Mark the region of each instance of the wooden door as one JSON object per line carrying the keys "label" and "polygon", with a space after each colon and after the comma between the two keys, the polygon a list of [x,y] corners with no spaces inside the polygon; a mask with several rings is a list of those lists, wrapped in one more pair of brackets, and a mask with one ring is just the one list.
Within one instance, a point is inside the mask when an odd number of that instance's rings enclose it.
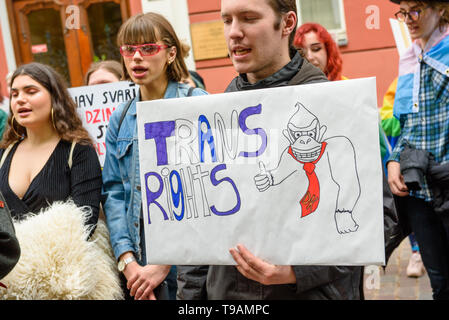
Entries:
{"label": "wooden door", "polygon": [[9,5],[12,9],[12,24],[17,32],[12,34],[13,38],[17,41],[16,50],[19,50],[18,59],[18,64],[27,63],[34,61],[50,65],[63,75],[70,86],[79,86],[84,84],[84,75],[93,61],[109,59],[120,60],[120,55],[116,43],[116,36],[120,26],[129,16],[127,0],[9,0]]}

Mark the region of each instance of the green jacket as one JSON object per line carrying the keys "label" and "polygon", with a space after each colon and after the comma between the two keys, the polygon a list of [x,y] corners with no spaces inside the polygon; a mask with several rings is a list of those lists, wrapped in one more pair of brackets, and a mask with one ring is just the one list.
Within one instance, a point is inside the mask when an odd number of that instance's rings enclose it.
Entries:
{"label": "green jacket", "polygon": [[4,130],[6,126],[7,119],[7,115],[4,111],[0,109],[0,141],[3,135]]}

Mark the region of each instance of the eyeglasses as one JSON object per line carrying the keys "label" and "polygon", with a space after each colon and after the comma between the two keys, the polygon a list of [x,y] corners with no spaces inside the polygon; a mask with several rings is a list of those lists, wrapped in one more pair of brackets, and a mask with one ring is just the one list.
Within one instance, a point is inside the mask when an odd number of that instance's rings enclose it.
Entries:
{"label": "eyeglasses", "polygon": [[420,17],[420,14],[423,10],[428,8],[429,7],[424,7],[426,8],[412,10],[407,12],[408,11],[400,11],[396,13],[395,12],[395,17],[400,21],[404,23],[407,17],[407,16],[413,21],[418,21]]}
{"label": "eyeglasses", "polygon": [[127,57],[133,57],[137,50],[139,51],[142,56],[150,56],[155,55],[160,52],[160,50],[164,49],[169,47],[166,45],[161,45],[150,43],[149,44],[131,45],[124,45],[120,46],[120,52],[122,56]]}

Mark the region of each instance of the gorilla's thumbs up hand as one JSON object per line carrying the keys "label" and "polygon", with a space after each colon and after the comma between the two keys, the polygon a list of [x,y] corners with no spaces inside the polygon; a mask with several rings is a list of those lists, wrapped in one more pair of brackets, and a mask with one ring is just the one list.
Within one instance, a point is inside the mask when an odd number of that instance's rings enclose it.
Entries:
{"label": "gorilla's thumbs up hand", "polygon": [[273,180],[272,176],[270,172],[266,170],[264,163],[260,160],[259,165],[260,173],[255,176],[254,178],[255,184],[259,191],[262,192],[266,190],[271,186],[273,185]]}

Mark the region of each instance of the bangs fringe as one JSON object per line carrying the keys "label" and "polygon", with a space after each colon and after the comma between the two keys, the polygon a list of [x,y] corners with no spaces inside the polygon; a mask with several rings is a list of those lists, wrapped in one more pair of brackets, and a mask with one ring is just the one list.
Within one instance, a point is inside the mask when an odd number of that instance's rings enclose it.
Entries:
{"label": "bangs fringe", "polygon": [[119,33],[117,37],[117,42],[118,46],[126,44],[134,45],[146,43],[154,43],[158,40],[157,33],[157,29],[154,25],[150,19],[146,19],[141,13],[133,22],[129,20],[124,24]]}

